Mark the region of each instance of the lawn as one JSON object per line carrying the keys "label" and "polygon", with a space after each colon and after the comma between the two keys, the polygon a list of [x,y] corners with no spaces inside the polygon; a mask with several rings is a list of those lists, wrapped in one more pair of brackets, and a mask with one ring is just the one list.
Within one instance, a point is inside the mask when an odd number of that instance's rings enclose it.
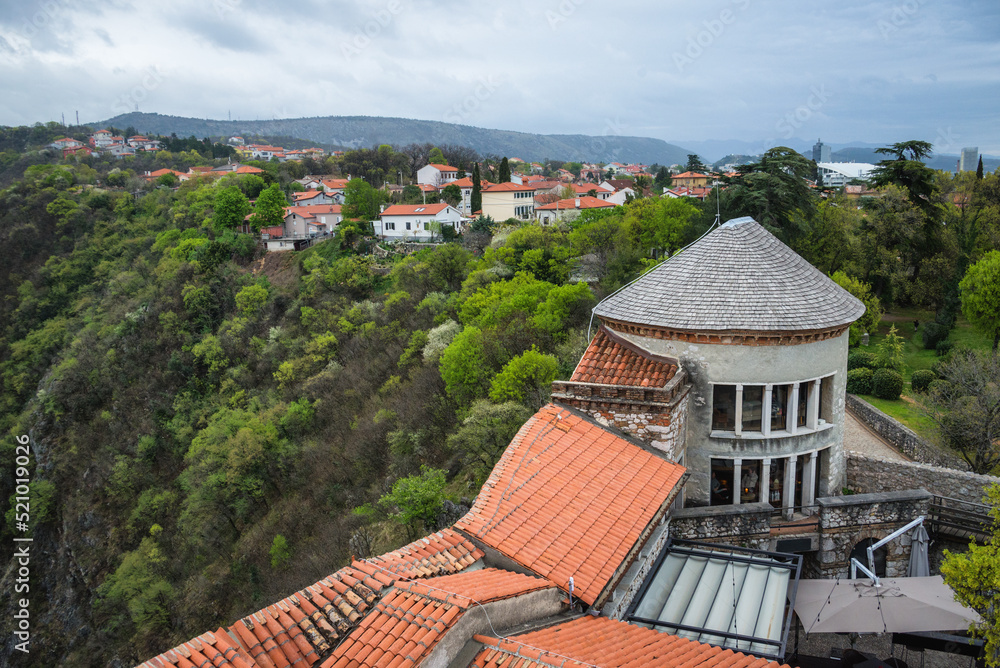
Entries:
{"label": "lawn", "polygon": [[[931,441],[935,440],[936,428],[933,422],[924,412],[919,394],[913,394],[910,389],[910,381],[913,370],[930,369],[940,359],[933,350],[924,350],[920,335],[921,327],[914,328],[915,319],[922,324],[933,321],[934,312],[917,309],[897,309],[884,316],[877,333],[870,337],[869,350],[874,351],[894,324],[898,335],[904,339],[903,363],[904,389],[902,398],[893,401],[880,399],[867,395],[859,395],[875,407],[899,421],[925,439]],[[961,315],[947,340],[954,342],[955,348],[991,349],[992,340],[975,330]]]}

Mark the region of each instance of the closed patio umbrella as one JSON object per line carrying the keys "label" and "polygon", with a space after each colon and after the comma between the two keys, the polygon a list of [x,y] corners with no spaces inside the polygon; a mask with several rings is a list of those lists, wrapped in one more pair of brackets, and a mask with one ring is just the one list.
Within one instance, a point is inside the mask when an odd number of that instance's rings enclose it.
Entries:
{"label": "closed patio umbrella", "polygon": [[794,604],[794,611],[799,617],[806,633],[855,632],[860,633],[912,632],[966,630],[971,622],[980,620],[978,614],[955,601],[953,592],[939,575],[926,577],[881,578],[882,587],[874,587],[870,579],[818,580],[800,580]]}
{"label": "closed patio umbrella", "polygon": [[911,535],[911,551],[908,574],[909,577],[925,577],[930,575],[928,551],[929,539],[928,533],[922,524],[915,527]]}

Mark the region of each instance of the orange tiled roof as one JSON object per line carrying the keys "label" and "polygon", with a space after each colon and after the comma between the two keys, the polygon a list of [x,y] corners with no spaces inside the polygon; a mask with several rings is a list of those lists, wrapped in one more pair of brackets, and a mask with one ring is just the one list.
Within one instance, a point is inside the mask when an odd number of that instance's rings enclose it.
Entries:
{"label": "orange tiled roof", "polygon": [[555,202],[536,207],[536,211],[541,210],[560,210],[581,209],[604,208],[613,208],[616,204],[591,196],[580,196],[580,197],[561,199]]}
{"label": "orange tiled roof", "polygon": [[[483,553],[467,539],[451,529],[445,529],[391,552],[367,561],[358,561],[276,603],[243,618],[226,629],[220,629],[213,635],[228,640],[246,661],[244,665],[233,663],[234,668],[304,668],[315,666],[345,639],[352,629],[370,614],[387,589],[399,580],[458,573],[483,557]],[[188,664],[170,657],[183,657],[187,645],[198,640],[205,642],[204,635],[164,653],[143,664],[142,668],[174,666],[189,668]],[[485,595],[470,585],[461,585],[448,581],[446,585],[467,596]],[[511,584],[486,580],[482,586],[497,589]],[[215,663],[226,668],[231,664]],[[209,665],[196,662],[196,666]],[[219,652],[225,654],[220,645]]]}
{"label": "orange tiled roof", "polygon": [[398,585],[384,597],[347,638],[322,664],[322,668],[340,668],[350,666],[413,666],[419,664],[464,612],[475,604],[512,597],[551,587],[550,583],[542,579],[498,569],[486,569],[412,582],[405,586]]}
{"label": "orange tiled roof", "polygon": [[253,166],[245,165],[241,165],[236,169],[231,172],[237,174],[250,174],[263,173],[264,170]]}
{"label": "orange tiled roof", "polygon": [[413,578],[444,575],[461,571],[483,557],[484,553],[463,536],[448,527],[434,534],[419,539],[399,549],[368,560],[368,562],[404,578]]}
{"label": "orange tiled roof", "polygon": [[176,666],[183,668],[206,665],[221,668],[255,668],[259,665],[221,628],[214,632],[209,632],[182,644],[171,650],[140,664],[138,668],[164,668]]}
{"label": "orange tiled roof", "polygon": [[456,172],[458,171],[457,167],[452,166],[433,163],[429,163],[428,167],[429,166],[434,168],[441,172]]}
{"label": "orange tiled roof", "polygon": [[[520,668],[532,666],[578,666],[582,664],[601,667],[642,668],[653,665],[673,668],[788,668],[774,662],[607,618],[584,616],[571,621],[503,640],[478,635],[474,638],[485,646],[471,663],[469,668],[489,668],[516,665]],[[522,657],[522,663],[513,663],[514,657]]]}
{"label": "orange tiled roof", "polygon": [[525,191],[533,191],[537,189],[535,186],[527,185],[521,185],[511,182],[504,182],[506,183],[493,184],[488,187],[484,185],[481,190],[484,192],[502,192]]}
{"label": "orange tiled roof", "polygon": [[570,381],[611,385],[663,388],[677,372],[677,365],[668,359],[645,353],[617,337],[602,326],[588,347],[577,366]]}
{"label": "orange tiled roof", "polygon": [[665,510],[666,503],[686,471],[682,466],[663,460],[581,416],[577,412],[550,404],[539,410],[518,432],[483,487],[471,511],[454,525],[529,569],[566,589],[569,578],[574,578],[576,596],[589,604],[595,603],[650,522]]}

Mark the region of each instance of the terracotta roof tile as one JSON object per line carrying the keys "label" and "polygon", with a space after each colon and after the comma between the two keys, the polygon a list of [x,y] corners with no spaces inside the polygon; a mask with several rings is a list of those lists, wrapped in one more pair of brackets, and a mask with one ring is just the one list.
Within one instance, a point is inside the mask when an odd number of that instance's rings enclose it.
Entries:
{"label": "terracotta roof tile", "polygon": [[662,388],[673,378],[677,370],[677,364],[666,358],[649,354],[628,343],[602,326],[591,342],[574,371],[570,381],[614,385]]}
{"label": "terracotta roof tile", "polygon": [[576,596],[593,605],[646,527],[660,512],[686,469],[664,460],[590,422],[573,411],[548,404],[529,419],[514,438],[483,487],[471,511],[454,525],[564,589],[573,576]]}
{"label": "terracotta roof tile", "polygon": [[463,536],[449,528],[422,538],[392,552],[367,560],[371,564],[405,578],[427,577],[459,572],[483,557],[484,553]]}
{"label": "terracotta roof tile", "polygon": [[386,208],[381,214],[381,216],[410,215],[434,215],[446,209],[449,205],[445,203],[438,203],[436,204],[398,205],[393,205]]}
{"label": "terracotta roof tile", "polygon": [[138,668],[164,668],[172,666],[213,666],[217,668],[269,668],[255,662],[221,627],[217,631],[203,634],[141,664]]}
{"label": "terracotta roof tile", "polygon": [[[585,665],[606,667],[637,668],[653,665],[674,668],[788,668],[777,663],[619,621],[603,618],[584,616],[571,621],[503,640],[477,635],[474,639],[484,645],[471,664],[469,668],[545,666],[574,666]],[[522,657],[522,663],[512,663],[512,657]]]}

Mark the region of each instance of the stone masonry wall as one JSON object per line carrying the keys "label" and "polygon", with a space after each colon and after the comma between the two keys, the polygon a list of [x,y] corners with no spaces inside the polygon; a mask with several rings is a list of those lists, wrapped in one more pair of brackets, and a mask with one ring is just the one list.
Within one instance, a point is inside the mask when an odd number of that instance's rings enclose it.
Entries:
{"label": "stone masonry wall", "polygon": [[1000,478],[915,462],[891,461],[848,451],[846,458],[847,486],[856,492],[865,493],[923,488],[933,494],[975,503],[983,503],[985,488],[992,484],[1000,483]]}
{"label": "stone masonry wall", "polygon": [[900,452],[917,461],[966,471],[969,467],[961,458],[941,451],[919,437],[916,433],[855,395],[846,394],[846,409],[876,433],[894,446]]}
{"label": "stone masonry wall", "polygon": [[[927,516],[932,495],[924,489],[912,489],[904,491],[839,496],[818,499],[819,513],[820,548],[815,560],[809,559],[803,576],[813,578],[849,577],[849,556],[854,547],[867,538],[881,539],[920,516]],[[887,554],[886,577],[898,577],[907,575],[910,555],[910,540],[908,532],[886,545]]]}
{"label": "stone masonry wall", "polygon": [[563,381],[557,381],[552,384],[552,396],[553,400],[573,407],[591,416],[600,424],[616,428],[648,444],[665,455],[668,459],[675,460],[683,453],[685,436],[684,432],[688,405],[688,385],[684,383],[671,383],[665,391],[619,386],[601,386]]}
{"label": "stone masonry wall", "polygon": [[672,513],[669,529],[671,537],[681,539],[729,544],[755,549],[768,549],[770,538],[770,519],[774,509],[769,503],[752,503],[721,507],[696,507],[680,509]]}

